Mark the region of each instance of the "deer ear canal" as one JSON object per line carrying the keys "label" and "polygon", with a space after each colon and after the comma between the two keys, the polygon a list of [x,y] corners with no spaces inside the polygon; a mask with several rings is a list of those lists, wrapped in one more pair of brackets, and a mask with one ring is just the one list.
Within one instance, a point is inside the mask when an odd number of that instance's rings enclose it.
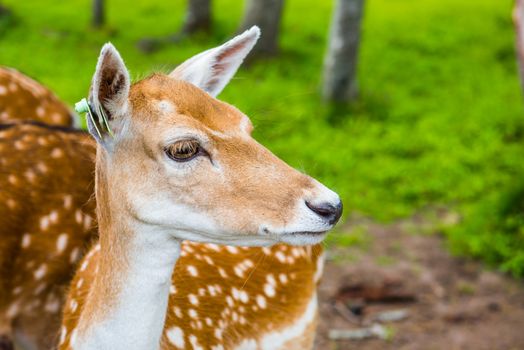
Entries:
{"label": "deer ear canal", "polygon": [[225,87],[233,77],[244,60],[256,43],[260,35],[260,29],[255,26],[218,47],[203,52],[189,59],[176,68],[170,75],[172,78],[186,81],[202,89],[215,98]]}
{"label": "deer ear canal", "polygon": [[87,122],[90,133],[101,143],[109,136],[114,136],[110,130],[119,130],[118,125],[128,109],[128,100],[130,88],[130,79],[128,71],[120,55],[116,49],[112,44],[108,43],[103,46],[100,54],[93,79],[90,91],[90,110],[92,118],[88,115]]}

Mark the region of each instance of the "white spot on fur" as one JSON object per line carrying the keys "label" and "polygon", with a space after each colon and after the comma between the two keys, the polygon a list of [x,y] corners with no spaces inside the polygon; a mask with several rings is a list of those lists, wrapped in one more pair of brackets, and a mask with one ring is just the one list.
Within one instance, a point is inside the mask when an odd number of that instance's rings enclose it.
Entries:
{"label": "white spot on fur", "polygon": [[83,223],[82,222],[83,217],[82,212],[80,209],[77,209],[75,212],[75,221],[79,224]]}
{"label": "white spot on fur", "polygon": [[64,233],[60,234],[57,240],[56,245],[58,254],[60,254],[63,252],[67,245],[69,236],[67,233]]}
{"label": "white spot on fur", "polygon": [[228,278],[228,276],[224,269],[221,266],[220,268],[219,266],[218,271],[221,277],[226,278]]}
{"label": "white spot on fur", "polygon": [[59,158],[63,156],[63,152],[62,150],[58,148],[54,148],[51,152],[51,157],[54,158]]}
{"label": "white spot on fur", "polygon": [[73,313],[77,310],[78,304],[78,303],[75,299],[71,299],[70,303],[69,304],[70,309]]}
{"label": "white spot on fur", "polygon": [[220,251],[220,247],[217,244],[209,243],[204,245],[206,246],[206,247],[214,251],[218,252]]}
{"label": "white spot on fur", "polygon": [[207,286],[209,294],[214,297],[214,295],[215,297],[217,293],[215,287],[210,285]]}
{"label": "white spot on fur", "polygon": [[36,112],[37,116],[42,117],[44,116],[45,112],[44,108],[40,106],[39,105],[36,109]]}
{"label": "white spot on fur", "polygon": [[314,280],[317,284],[319,282],[322,276],[324,268],[325,258],[325,254],[323,253],[319,256],[318,257],[316,263],[316,270],[314,276]]}
{"label": "white spot on fur", "polygon": [[240,293],[238,289],[234,287],[232,287],[232,295],[235,300],[238,300],[240,297]]}
{"label": "white spot on fur", "polygon": [[48,167],[42,162],[38,162],[40,163],[37,163],[37,167],[40,172],[42,173],[46,173],[48,171]]}
{"label": "white spot on fur", "polygon": [[175,306],[173,309],[173,310],[175,314],[178,318],[182,318],[183,316],[183,315],[180,308]]}
{"label": "white spot on fur", "polygon": [[60,308],[60,304],[58,300],[56,299],[49,301],[45,304],[45,310],[49,312],[50,313],[54,313],[58,312]]}
{"label": "white spot on fur", "polygon": [[13,185],[16,185],[18,183],[18,179],[15,175],[11,174],[8,177],[8,182]]}
{"label": "white spot on fur", "polygon": [[203,350],[203,349],[199,344],[196,336],[194,335],[190,335],[189,338],[189,340],[192,345],[194,350]]}
{"label": "white spot on fur", "polygon": [[22,236],[22,241],[21,245],[24,249],[30,246],[31,242],[31,235],[27,233]]}
{"label": "white spot on fur", "polygon": [[261,295],[257,295],[256,300],[256,301],[258,305],[261,309],[265,309],[267,306],[266,298],[265,297]]}
{"label": "white spot on fur", "polygon": [[73,249],[70,256],[70,263],[72,263],[72,264],[77,262],[80,256],[80,248],[77,247]]}
{"label": "white spot on fur", "polygon": [[16,201],[10,198],[8,199],[7,199],[6,203],[10,210],[11,209],[15,209],[17,205]]}
{"label": "white spot on fur", "polygon": [[223,330],[219,328],[216,328],[214,332],[215,337],[220,340],[222,339],[222,336]]}
{"label": "white spot on fur", "polygon": [[198,275],[198,272],[194,265],[188,265],[187,268],[188,273],[192,276],[195,277],[199,276]]}
{"label": "white spot on fur", "polygon": [[67,334],[67,330],[65,326],[62,326],[61,329],[59,343],[59,345],[62,345],[65,341]]}
{"label": "white spot on fur", "polygon": [[284,263],[286,261],[286,257],[285,256],[281,251],[277,251],[275,254],[275,256],[279,262]]}
{"label": "white spot on fur", "polygon": [[13,318],[14,317],[18,314],[19,310],[19,306],[18,303],[12,303],[7,310],[6,314],[9,318]]}
{"label": "white spot on fur", "polygon": [[199,304],[199,300],[198,300],[197,296],[196,296],[193,294],[189,294],[188,297],[189,300],[192,305],[197,305]]}
{"label": "white spot on fur", "polygon": [[43,231],[47,230],[50,224],[50,221],[48,216],[42,216],[40,220],[40,229]]}
{"label": "white spot on fur", "polygon": [[34,181],[36,177],[35,173],[33,171],[29,170],[27,170],[24,174],[26,177],[30,182],[34,182]]}
{"label": "white spot on fur", "polygon": [[39,284],[36,288],[33,293],[33,295],[38,295],[45,290],[46,286],[47,286],[46,283],[43,283]]}
{"label": "white spot on fur", "polygon": [[242,289],[239,293],[240,300],[244,303],[247,303],[249,299],[248,294],[243,290]]}
{"label": "white spot on fur", "polygon": [[46,264],[42,264],[35,272],[34,270],[34,278],[37,280],[39,280],[43,278],[47,272],[47,268]]}
{"label": "white spot on fur", "polygon": [[266,277],[267,282],[271,285],[274,286],[276,286],[276,281],[273,275],[272,274],[268,274]]}
{"label": "white spot on fur", "polygon": [[242,266],[237,265],[234,267],[234,271],[237,276],[241,278],[245,277],[244,276],[244,272],[241,267]]}
{"label": "white spot on fur", "polygon": [[183,349],[185,344],[184,339],[184,335],[182,329],[178,327],[172,327],[166,331],[166,335],[170,343],[177,347],[181,349]]}
{"label": "white spot on fur", "polygon": [[233,254],[237,254],[238,252],[238,248],[231,246],[226,246],[226,250],[230,253]]}
{"label": "white spot on fur", "polygon": [[264,286],[264,290],[265,294],[269,297],[274,297],[275,295],[275,291],[274,287],[270,284],[267,284],[267,282]]}
{"label": "white spot on fur", "polygon": [[86,214],[83,219],[83,225],[84,231],[88,231],[91,228],[92,218],[91,216]]}

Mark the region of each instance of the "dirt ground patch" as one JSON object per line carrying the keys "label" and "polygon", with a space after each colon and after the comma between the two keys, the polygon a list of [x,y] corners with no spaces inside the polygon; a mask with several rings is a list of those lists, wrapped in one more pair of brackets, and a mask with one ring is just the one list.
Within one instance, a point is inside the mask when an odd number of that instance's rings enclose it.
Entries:
{"label": "dirt ground patch", "polygon": [[[452,257],[445,248],[443,238],[436,233],[428,234],[428,228],[419,217],[387,225],[380,225],[364,220],[359,220],[344,228],[351,232],[356,226],[366,231],[367,242],[356,248],[332,248],[328,250],[328,259],[319,292],[320,302],[320,321],[316,344],[316,350],[369,349],[444,349],[448,350],[463,349],[487,350],[524,349],[524,284],[500,273],[487,270],[480,263],[465,259]],[[349,337],[356,339],[333,339]]]}

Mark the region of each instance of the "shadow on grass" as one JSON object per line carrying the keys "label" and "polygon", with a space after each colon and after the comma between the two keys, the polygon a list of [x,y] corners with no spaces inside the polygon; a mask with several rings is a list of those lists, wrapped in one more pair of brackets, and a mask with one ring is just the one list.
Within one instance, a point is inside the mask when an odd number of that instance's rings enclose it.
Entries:
{"label": "shadow on grass", "polygon": [[357,99],[351,102],[345,103],[337,102],[325,103],[323,107],[327,122],[332,126],[335,127],[342,125],[349,119],[358,119],[362,118],[379,122],[383,122],[387,120],[389,115],[389,105],[386,99],[377,95],[362,93]]}

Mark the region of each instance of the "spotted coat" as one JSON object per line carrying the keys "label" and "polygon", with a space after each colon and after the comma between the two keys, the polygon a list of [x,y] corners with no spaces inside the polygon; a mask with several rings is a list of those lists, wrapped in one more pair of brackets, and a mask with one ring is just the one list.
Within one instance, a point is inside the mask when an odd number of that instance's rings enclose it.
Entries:
{"label": "spotted coat", "polygon": [[23,74],[13,69],[5,67],[0,67],[0,122],[3,123],[24,120],[28,120],[37,121],[52,125],[69,126],[73,126],[76,117],[64,103],[58,99],[54,93],[44,86]]}

